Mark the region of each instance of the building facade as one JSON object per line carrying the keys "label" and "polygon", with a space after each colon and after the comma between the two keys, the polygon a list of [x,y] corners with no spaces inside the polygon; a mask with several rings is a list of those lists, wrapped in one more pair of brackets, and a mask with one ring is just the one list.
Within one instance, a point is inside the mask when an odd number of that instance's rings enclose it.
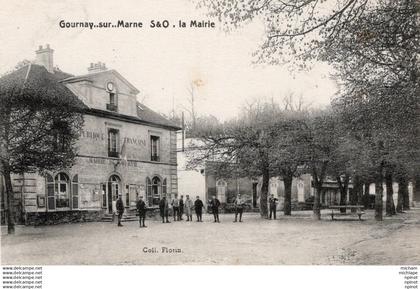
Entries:
{"label": "building facade", "polygon": [[[262,177],[255,178],[241,177],[222,177],[214,170],[211,162],[207,162],[205,173],[206,194],[206,198],[209,199],[214,195],[223,203],[228,204],[232,204],[239,192],[245,201],[248,209],[253,209],[258,210],[260,205],[260,201],[262,182]],[[305,174],[292,180],[292,192],[291,194],[292,208],[297,209],[299,203],[303,203],[311,196],[313,196],[314,190],[311,177],[309,174]],[[278,210],[283,210],[284,202],[285,189],[283,180],[279,177],[271,177],[269,181],[268,194],[273,195],[278,199]],[[331,190],[335,194],[337,190]]]}
{"label": "building facade", "polygon": [[177,169],[178,177],[178,191],[180,195],[188,195],[194,199],[198,196],[202,200],[206,200],[206,188],[205,177],[204,175],[205,171],[204,167],[198,167],[194,169],[188,168],[188,154],[191,150],[192,142],[191,144],[191,139],[185,139],[183,143],[182,139],[183,133],[178,133],[178,149],[177,153],[178,171]]}
{"label": "building facade", "polygon": [[176,142],[176,132],[179,128],[171,122],[137,101],[136,96],[140,91],[115,70],[109,69],[102,63],[90,64],[87,75],[73,76],[54,69],[53,62],[53,50],[48,46],[36,51],[37,57],[35,63],[27,66],[29,75],[35,66],[41,66],[49,72],[57,76],[57,81],[65,86],[86,105],[84,117],[84,126],[77,144],[77,155],[75,164],[71,169],[45,173],[43,176],[36,174],[26,174],[12,177],[19,220],[29,223],[59,221],[63,219],[100,219],[104,214],[115,212],[115,201],[120,194],[128,212],[134,208],[139,196],[143,196],[149,206],[155,207],[162,196],[174,197],[178,192]]}

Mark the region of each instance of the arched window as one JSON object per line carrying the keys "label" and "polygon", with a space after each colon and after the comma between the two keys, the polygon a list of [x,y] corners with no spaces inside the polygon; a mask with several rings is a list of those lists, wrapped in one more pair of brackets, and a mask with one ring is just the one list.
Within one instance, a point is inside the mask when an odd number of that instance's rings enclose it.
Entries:
{"label": "arched window", "polygon": [[164,185],[162,185],[162,180],[158,177],[156,176],[151,179],[147,177],[146,180],[146,187],[147,189],[146,193],[149,206],[158,205],[163,192],[166,193],[166,178],[164,181]]}
{"label": "arched window", "polygon": [[161,195],[161,189],[162,191],[161,185],[161,181],[159,177],[155,176],[152,180],[152,189],[153,201],[153,205],[158,205]]}
{"label": "arched window", "polygon": [[55,201],[56,208],[68,208],[70,207],[69,202],[69,190],[70,192],[69,177],[64,173],[58,173],[55,177],[54,184]]}

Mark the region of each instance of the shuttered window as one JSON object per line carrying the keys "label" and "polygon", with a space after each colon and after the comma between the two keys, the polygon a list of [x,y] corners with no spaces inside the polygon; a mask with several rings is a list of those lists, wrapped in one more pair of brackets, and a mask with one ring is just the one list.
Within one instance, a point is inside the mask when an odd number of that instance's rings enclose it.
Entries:
{"label": "shuttered window", "polygon": [[72,184],[72,209],[79,209],[79,189],[78,176],[77,174],[73,177]]}

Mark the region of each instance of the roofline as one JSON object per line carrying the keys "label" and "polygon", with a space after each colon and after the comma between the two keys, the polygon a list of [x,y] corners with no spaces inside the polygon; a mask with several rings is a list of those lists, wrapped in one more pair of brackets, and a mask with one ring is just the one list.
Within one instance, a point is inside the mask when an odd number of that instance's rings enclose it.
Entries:
{"label": "roofline", "polygon": [[59,82],[66,83],[72,83],[82,81],[94,82],[92,80],[84,76],[81,76],[76,78],[74,77],[70,77],[59,81]]}
{"label": "roofline", "polygon": [[89,76],[95,75],[103,73],[109,73],[109,72],[115,75],[119,78],[128,86],[129,86],[134,93],[134,94],[138,94],[140,91],[126,79],[118,72],[114,69],[109,69],[111,70],[107,70],[96,72],[90,73],[77,76],[73,76],[59,81],[62,82],[70,83],[75,82],[81,80],[89,80]]}
{"label": "roofline", "polygon": [[91,108],[88,108],[84,110],[84,114],[91,115],[100,116],[106,118],[118,120],[126,122],[134,123],[139,124],[145,124],[151,126],[168,129],[173,131],[177,131],[182,129],[182,128],[175,125],[171,126],[172,125],[165,125],[147,121],[141,119],[137,117],[130,116],[111,112],[103,110]]}

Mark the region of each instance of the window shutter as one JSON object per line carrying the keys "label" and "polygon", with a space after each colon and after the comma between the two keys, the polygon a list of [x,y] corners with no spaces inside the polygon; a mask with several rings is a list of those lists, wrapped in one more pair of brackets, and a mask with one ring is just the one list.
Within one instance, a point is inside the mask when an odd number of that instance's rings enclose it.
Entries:
{"label": "window shutter", "polygon": [[146,180],[146,193],[148,201],[149,206],[152,206],[153,204],[152,187],[151,181],[150,178],[147,177]]}
{"label": "window shutter", "polygon": [[106,192],[107,192],[106,188],[106,184],[102,183],[101,185],[102,191],[102,208],[106,208],[107,207]]}
{"label": "window shutter", "polygon": [[166,177],[163,181],[162,186],[162,195],[165,196],[166,196],[167,192],[167,181]]}
{"label": "window shutter", "polygon": [[55,211],[56,208],[54,187],[54,183],[53,179],[51,175],[47,174],[46,179],[46,186],[47,204],[47,211]]}
{"label": "window shutter", "polygon": [[78,190],[79,186],[78,181],[78,176],[77,174],[73,177],[72,188],[72,209],[79,209],[79,194]]}

